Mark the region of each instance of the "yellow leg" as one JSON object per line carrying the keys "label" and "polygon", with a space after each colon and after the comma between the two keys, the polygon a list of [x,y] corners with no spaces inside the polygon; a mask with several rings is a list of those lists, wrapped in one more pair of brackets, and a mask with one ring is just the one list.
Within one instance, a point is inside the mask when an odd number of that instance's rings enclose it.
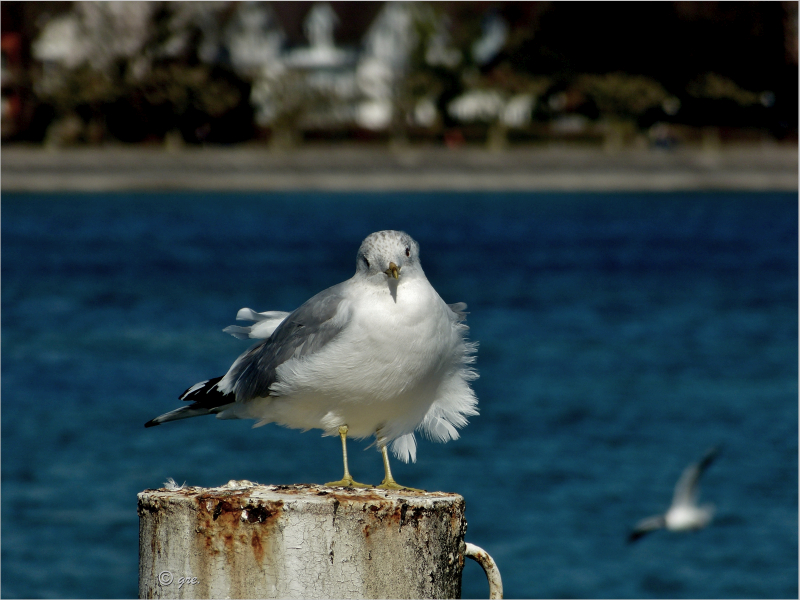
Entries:
{"label": "yellow leg", "polygon": [[346,439],[348,429],[347,425],[339,426],[339,434],[341,439],[343,456],[344,470],[344,475],[342,480],[326,483],[325,486],[336,487],[345,487],[366,488],[373,487],[369,485],[355,482],[349,472],[348,463]]}
{"label": "yellow leg", "polygon": [[381,484],[377,487],[379,488],[393,490],[403,490],[421,492],[426,491],[421,489],[406,487],[398,484],[392,476],[390,468],[388,454],[386,446],[381,446],[381,450],[383,458],[385,473],[385,477]]}

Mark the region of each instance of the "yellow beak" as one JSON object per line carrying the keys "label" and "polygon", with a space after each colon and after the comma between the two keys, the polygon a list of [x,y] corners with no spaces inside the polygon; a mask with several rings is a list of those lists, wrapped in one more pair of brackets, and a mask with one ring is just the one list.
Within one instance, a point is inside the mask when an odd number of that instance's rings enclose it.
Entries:
{"label": "yellow beak", "polygon": [[386,274],[394,278],[394,279],[398,279],[399,275],[400,267],[397,266],[394,262],[390,262],[389,268],[385,271]]}

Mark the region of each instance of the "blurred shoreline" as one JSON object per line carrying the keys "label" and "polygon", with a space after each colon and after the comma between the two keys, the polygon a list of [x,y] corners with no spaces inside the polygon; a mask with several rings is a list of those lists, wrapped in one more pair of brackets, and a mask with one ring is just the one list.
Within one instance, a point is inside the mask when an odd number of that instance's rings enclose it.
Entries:
{"label": "blurred shoreline", "polygon": [[798,155],[797,144],[762,143],[708,146],[608,150],[601,147],[561,144],[519,147],[493,152],[479,147],[387,146],[348,144],[307,144],[292,150],[280,151],[257,145],[166,148],[162,146],[111,146],[53,149],[21,145],[4,145],[0,153],[2,192],[151,191],[282,191],[297,190],[320,191],[632,191],[749,190],[796,191],[798,187]]}

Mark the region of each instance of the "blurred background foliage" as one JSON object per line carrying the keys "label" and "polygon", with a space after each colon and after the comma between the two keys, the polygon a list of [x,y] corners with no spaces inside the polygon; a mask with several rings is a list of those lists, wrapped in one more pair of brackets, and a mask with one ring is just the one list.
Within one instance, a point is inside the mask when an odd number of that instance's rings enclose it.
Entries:
{"label": "blurred background foliage", "polygon": [[797,2],[409,2],[212,2],[2,2],[2,142],[34,142],[56,146],[118,142],[174,145],[255,142],[290,147],[309,142],[342,140],[447,144],[482,143],[494,148],[555,139],[618,145],[641,144],[665,146],[694,141],[796,140],[798,112]]}

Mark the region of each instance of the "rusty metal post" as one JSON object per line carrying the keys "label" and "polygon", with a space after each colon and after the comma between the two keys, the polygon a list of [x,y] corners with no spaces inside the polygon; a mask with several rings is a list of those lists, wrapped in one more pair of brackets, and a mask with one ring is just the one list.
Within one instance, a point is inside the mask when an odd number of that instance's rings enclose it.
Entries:
{"label": "rusty metal post", "polygon": [[222,487],[146,490],[138,495],[140,534],[139,596],[148,598],[459,598],[465,549],[464,499],[458,494],[335,488],[315,485],[266,486],[233,481]]}

